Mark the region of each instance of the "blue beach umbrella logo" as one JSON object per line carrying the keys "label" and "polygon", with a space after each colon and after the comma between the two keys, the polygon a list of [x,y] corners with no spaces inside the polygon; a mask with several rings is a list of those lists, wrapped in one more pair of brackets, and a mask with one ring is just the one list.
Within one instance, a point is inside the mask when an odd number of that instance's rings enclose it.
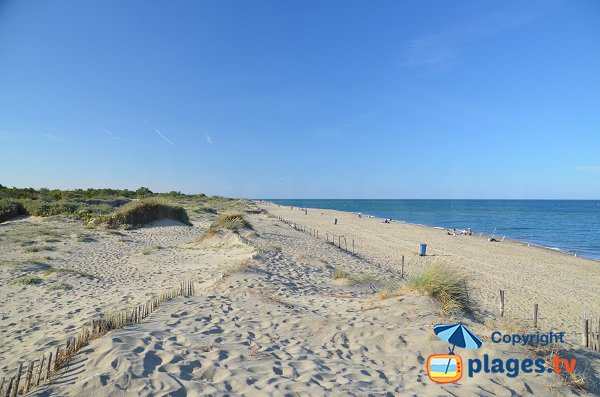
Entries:
{"label": "blue beach umbrella logo", "polygon": [[454,349],[456,346],[467,349],[479,349],[482,345],[482,341],[473,333],[461,324],[439,324],[434,326],[434,333],[441,339],[453,345],[449,350],[449,354],[454,354]]}
{"label": "blue beach umbrella logo", "polygon": [[477,349],[482,346],[482,341],[473,333],[461,324],[439,324],[434,326],[434,333],[441,339],[451,344],[453,346],[448,348],[449,354],[437,354],[429,356],[427,363],[427,371],[431,380],[438,383],[449,383],[459,381],[462,377],[462,358],[458,355],[453,354],[455,347],[470,349]]}

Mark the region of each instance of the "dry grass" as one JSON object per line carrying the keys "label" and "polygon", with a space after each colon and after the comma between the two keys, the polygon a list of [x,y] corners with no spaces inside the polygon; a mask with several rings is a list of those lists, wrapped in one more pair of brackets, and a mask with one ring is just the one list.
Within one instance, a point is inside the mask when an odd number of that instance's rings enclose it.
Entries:
{"label": "dry grass", "polygon": [[252,229],[251,224],[245,219],[243,214],[239,212],[233,212],[229,211],[221,214],[217,216],[217,217],[204,234],[201,239],[215,235],[218,231],[226,229],[235,231],[244,228],[248,229]]}
{"label": "dry grass", "polygon": [[399,289],[393,290],[389,289],[385,289],[381,291],[380,291],[375,299],[380,300],[384,300],[396,297],[405,295],[406,291]]}
{"label": "dry grass", "polygon": [[72,286],[66,283],[58,281],[59,282],[55,282],[48,285],[48,289],[51,290],[68,290],[72,288]]}
{"label": "dry grass", "polygon": [[465,278],[441,262],[434,262],[426,267],[419,274],[409,277],[406,288],[407,290],[418,291],[426,294],[434,298],[440,302],[444,313],[468,312],[472,312],[472,307],[468,295]]}
{"label": "dry grass", "polygon": [[349,284],[356,284],[374,282],[379,282],[378,278],[374,275],[353,273],[346,269],[341,267],[337,267],[333,272],[332,277],[335,280],[341,280],[345,281]]}
{"label": "dry grass", "polygon": [[29,253],[34,253],[42,251],[53,251],[54,249],[53,247],[49,246],[32,246],[25,249],[24,252]]}
{"label": "dry grass", "polygon": [[235,273],[241,273],[246,271],[252,268],[250,264],[250,260],[245,260],[240,262],[239,262],[229,266],[224,269],[222,273],[223,277],[225,277]]}

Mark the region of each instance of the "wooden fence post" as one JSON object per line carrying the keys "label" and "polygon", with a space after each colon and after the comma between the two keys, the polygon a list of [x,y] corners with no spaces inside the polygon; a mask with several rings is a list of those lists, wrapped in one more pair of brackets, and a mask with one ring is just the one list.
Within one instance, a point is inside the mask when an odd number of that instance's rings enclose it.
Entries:
{"label": "wooden fence post", "polygon": [[53,353],[51,352],[50,352],[47,365],[46,374],[45,380],[48,380],[50,376],[51,372],[51,369]]}
{"label": "wooden fence post", "polygon": [[28,366],[25,379],[24,392],[25,393],[27,393],[29,390],[31,379],[33,372],[34,361],[30,361]]}
{"label": "wooden fence post", "polygon": [[404,269],[405,259],[404,255],[402,255],[401,260],[401,277],[403,280],[404,276]]}
{"label": "wooden fence post", "polygon": [[534,328],[537,328],[538,322],[538,305],[536,302],[534,305]]}
{"label": "wooden fence post", "polygon": [[505,306],[505,292],[504,290],[500,290],[500,317],[502,317],[504,316]]}
{"label": "wooden fence post", "polygon": [[355,246],[354,239],[352,239],[352,252],[353,256],[355,252]]}
{"label": "wooden fence post", "polygon": [[586,318],[584,318],[583,321],[583,329],[582,340],[582,344],[584,347],[588,347],[589,345],[589,320]]}
{"label": "wooden fence post", "polygon": [[13,377],[15,376],[11,377],[8,384],[7,389],[5,396],[7,397],[11,397],[12,393],[12,391],[14,380],[15,378]]}
{"label": "wooden fence post", "polygon": [[19,386],[22,369],[23,363],[20,363],[19,366],[15,381],[15,383],[13,386],[12,397],[16,397],[19,391]]}

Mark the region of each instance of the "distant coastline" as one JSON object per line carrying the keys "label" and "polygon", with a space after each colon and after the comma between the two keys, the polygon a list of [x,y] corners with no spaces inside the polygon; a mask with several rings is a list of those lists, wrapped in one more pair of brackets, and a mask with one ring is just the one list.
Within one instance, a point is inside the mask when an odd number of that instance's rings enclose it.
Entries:
{"label": "distant coastline", "polygon": [[500,239],[510,240],[514,242],[554,251],[570,256],[578,256],[596,261],[600,261],[600,216],[600,200],[483,200],[471,199],[465,200],[441,199],[263,199],[276,204],[307,208],[337,210],[346,212],[357,213],[383,219],[389,218],[402,223],[435,228],[461,230],[470,228],[475,234]]}

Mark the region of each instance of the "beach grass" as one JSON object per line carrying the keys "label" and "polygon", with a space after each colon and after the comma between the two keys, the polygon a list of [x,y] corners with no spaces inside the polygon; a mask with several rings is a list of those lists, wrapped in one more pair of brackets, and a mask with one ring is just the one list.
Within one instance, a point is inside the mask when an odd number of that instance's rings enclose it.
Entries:
{"label": "beach grass", "polygon": [[129,203],[121,207],[112,214],[102,217],[101,222],[112,228],[118,228],[125,225],[130,225],[134,227],[140,227],[155,221],[162,219],[172,219],[183,223],[189,225],[189,218],[184,208],[170,204],[165,199],[159,198],[151,198],[143,200]]}
{"label": "beach grass", "polygon": [[380,281],[376,276],[369,274],[360,273],[355,273],[348,270],[342,267],[337,267],[333,272],[331,277],[335,280],[341,280],[345,281],[349,284],[356,284],[374,282],[378,282]]}
{"label": "beach grass", "polygon": [[425,267],[420,273],[409,277],[406,287],[407,290],[412,290],[427,294],[440,302],[445,313],[468,312],[472,312],[472,304],[468,297],[468,293],[466,287],[466,279],[450,268],[445,264],[439,262],[435,262]]}
{"label": "beach grass", "polygon": [[49,246],[31,246],[23,250],[27,253],[34,253],[42,251],[53,251],[54,249],[53,247]]}
{"label": "beach grass", "polygon": [[50,290],[67,290],[72,289],[72,286],[66,283],[59,281],[49,284],[47,288]]}
{"label": "beach grass", "polygon": [[43,280],[41,278],[33,276],[25,276],[27,277],[22,277],[12,280],[11,284],[13,284],[36,285],[41,284]]}
{"label": "beach grass", "polygon": [[217,216],[216,218],[205,233],[202,238],[208,237],[216,234],[220,230],[226,229],[235,231],[243,228],[252,229],[251,224],[245,219],[243,214],[239,212],[227,211]]}

